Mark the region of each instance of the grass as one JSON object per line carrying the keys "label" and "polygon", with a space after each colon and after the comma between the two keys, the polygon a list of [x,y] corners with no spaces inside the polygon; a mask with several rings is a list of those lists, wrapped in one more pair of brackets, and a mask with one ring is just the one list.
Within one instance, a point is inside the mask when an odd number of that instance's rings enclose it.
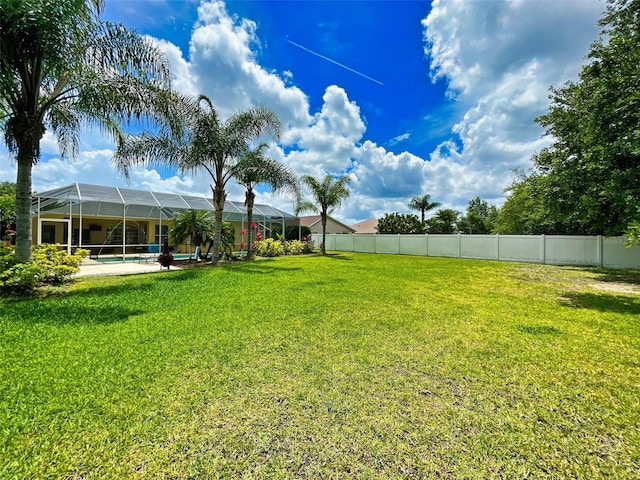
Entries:
{"label": "grass", "polygon": [[640,273],[480,261],[345,253],[323,257],[287,257],[221,267],[183,270],[138,276],[83,279],[66,292],[39,299],[0,300],[0,478],[509,478],[640,478],[640,294]]}

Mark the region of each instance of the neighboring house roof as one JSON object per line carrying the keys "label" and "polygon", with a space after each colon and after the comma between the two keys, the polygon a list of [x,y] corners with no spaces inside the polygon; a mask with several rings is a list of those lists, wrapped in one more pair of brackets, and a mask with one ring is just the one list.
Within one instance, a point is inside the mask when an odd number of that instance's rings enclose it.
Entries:
{"label": "neighboring house roof", "polygon": [[318,215],[313,215],[315,216],[303,216],[299,217],[300,225],[303,226],[310,227],[314,225],[319,222],[320,222],[322,216]]}
{"label": "neighboring house roof", "polygon": [[[205,197],[164,193],[95,185],[77,183],[67,186],[32,195],[32,208],[34,212],[40,211],[50,213],[67,213],[71,210],[74,215],[81,213],[88,216],[121,216],[125,206],[127,217],[144,218],[174,218],[179,211],[193,209],[214,210],[211,200]],[[252,215],[258,220],[262,218],[269,219],[296,219],[292,215],[267,205],[255,204]],[[242,202],[226,200],[223,215],[224,220],[242,221],[246,216],[246,208]]]}
{"label": "neighboring house roof", "polygon": [[[321,228],[321,215],[314,215],[312,216],[303,216],[299,217],[299,221],[301,226],[305,226],[309,228],[316,227]],[[349,226],[343,223],[328,215],[327,216],[327,220],[337,224],[342,227],[350,233],[355,233],[355,230]]]}
{"label": "neighboring house roof", "polygon": [[378,224],[378,219],[368,219],[351,225],[351,228],[355,230],[355,233],[365,233],[369,234],[373,233],[377,233],[376,228]]}

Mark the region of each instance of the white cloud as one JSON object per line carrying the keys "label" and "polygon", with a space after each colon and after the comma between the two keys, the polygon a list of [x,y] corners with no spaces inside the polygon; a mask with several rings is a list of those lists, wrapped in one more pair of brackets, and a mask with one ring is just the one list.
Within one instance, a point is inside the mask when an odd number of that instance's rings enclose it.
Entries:
{"label": "white cloud", "polygon": [[511,181],[513,169],[529,167],[531,155],[548,144],[548,140],[541,139],[543,129],[534,123],[534,118],[545,112],[548,106],[548,88],[576,77],[590,43],[598,34],[596,23],[604,5],[594,2],[579,2],[564,0],[554,2],[518,1],[497,1],[471,2],[458,0],[446,1],[434,0],[430,14],[422,21],[425,31],[425,51],[431,61],[432,80],[446,79],[450,97],[466,106],[467,110],[453,128],[451,140],[444,142],[431,154],[430,161],[425,167],[425,190],[459,209],[465,209],[467,201],[477,195],[500,202],[501,192]]}
{"label": "white cloud", "polygon": [[[548,89],[576,76],[589,44],[597,34],[595,23],[603,6],[595,2],[556,1],[434,1],[431,13],[423,20],[426,52],[430,58],[433,78],[446,80],[457,111],[462,111],[450,135],[426,160],[407,152],[393,153],[366,138],[366,125],[359,107],[342,87],[327,85],[320,110],[312,113],[306,94],[292,84],[292,72],[270,72],[259,64],[255,53],[261,46],[256,22],[229,15],[222,1],[202,2],[192,34],[187,59],[176,45],[159,40],[172,65],[174,87],[187,95],[207,94],[223,116],[259,103],[275,110],[287,128],[282,145],[270,148],[270,155],[288,164],[298,175],[352,174],[352,195],[334,215],[348,223],[396,211],[407,212],[409,198],[426,192],[446,207],[462,210],[475,195],[499,204],[503,189],[510,181],[513,167],[526,167],[532,154],[546,144],[532,119],[546,110]],[[143,168],[132,170],[129,184],[111,165],[112,141],[90,131],[82,137],[80,158],[72,163],[60,160],[52,136],[45,136],[42,149],[51,157],[34,168],[34,188],[42,190],[75,182],[93,183],[170,192],[185,192],[210,196],[210,177],[205,173],[182,177],[170,172]],[[292,212],[292,201],[281,195],[260,192],[257,200]],[[2,158],[0,177],[15,181],[15,165]],[[422,135],[416,129],[397,136],[389,145]],[[229,185],[229,199],[242,200],[244,191],[236,185]]]}
{"label": "white cloud", "polygon": [[393,138],[387,143],[391,146],[392,146],[409,139],[410,137],[411,139],[411,133],[407,132],[404,133]]}
{"label": "white cloud", "polygon": [[194,82],[200,93],[210,96],[214,104],[224,115],[258,104],[263,104],[273,109],[279,116],[285,126],[298,126],[307,124],[310,120],[308,111],[310,107],[306,96],[299,88],[285,84],[291,77],[291,72],[286,72],[281,75],[268,71],[257,63],[252,47],[259,46],[259,40],[256,33],[256,23],[248,19],[240,19],[228,15],[224,1],[203,2],[198,10],[199,17],[192,35],[189,52],[190,74],[194,76]]}

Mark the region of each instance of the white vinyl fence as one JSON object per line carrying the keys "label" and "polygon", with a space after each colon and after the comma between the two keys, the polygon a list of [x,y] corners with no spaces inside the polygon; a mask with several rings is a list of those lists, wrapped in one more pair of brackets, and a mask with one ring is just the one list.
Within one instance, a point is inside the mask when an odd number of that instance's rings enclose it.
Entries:
{"label": "white vinyl fence", "polygon": [[[437,234],[413,235],[364,234],[326,234],[326,250],[447,257],[496,260],[612,268],[640,268],[640,246],[625,248],[623,237],[581,236],[563,236],[477,235]],[[321,239],[321,235],[316,235],[314,239],[317,247]]]}

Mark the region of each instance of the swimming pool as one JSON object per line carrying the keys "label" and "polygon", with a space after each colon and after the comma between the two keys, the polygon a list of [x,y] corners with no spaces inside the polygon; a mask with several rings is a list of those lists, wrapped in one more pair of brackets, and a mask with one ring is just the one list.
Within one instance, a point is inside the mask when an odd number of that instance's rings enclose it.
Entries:
{"label": "swimming pool", "polygon": [[[158,254],[148,254],[144,255],[128,255],[123,258],[122,256],[108,256],[100,257],[96,259],[98,262],[105,263],[130,262],[156,262]],[[173,260],[184,260],[189,259],[189,254],[173,254]]]}

